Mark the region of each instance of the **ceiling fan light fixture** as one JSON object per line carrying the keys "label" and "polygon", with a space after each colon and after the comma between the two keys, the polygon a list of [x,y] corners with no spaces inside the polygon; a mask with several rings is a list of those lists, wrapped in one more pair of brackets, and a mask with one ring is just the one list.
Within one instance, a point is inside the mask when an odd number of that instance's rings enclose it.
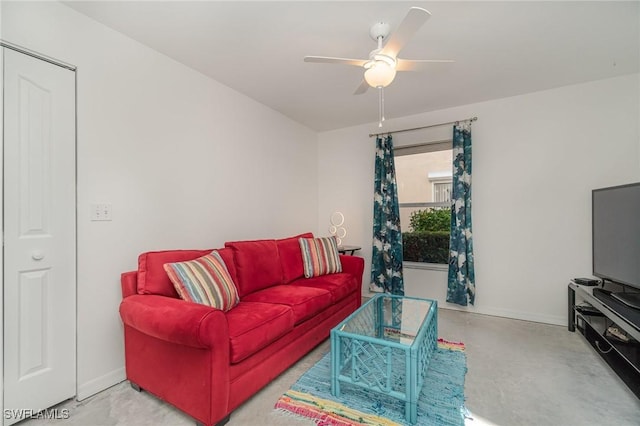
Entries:
{"label": "ceiling fan light fixture", "polygon": [[376,61],[370,61],[371,63],[364,73],[364,78],[370,86],[375,88],[386,87],[394,80],[396,73],[396,69],[385,61],[374,60]]}

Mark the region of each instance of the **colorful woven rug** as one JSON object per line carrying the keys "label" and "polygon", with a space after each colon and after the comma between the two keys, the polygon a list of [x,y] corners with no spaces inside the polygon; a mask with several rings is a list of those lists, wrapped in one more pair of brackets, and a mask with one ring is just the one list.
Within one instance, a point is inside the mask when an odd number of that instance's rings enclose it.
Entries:
{"label": "colorful woven rug", "polygon": [[[342,396],[338,398],[331,395],[330,382],[330,354],[326,354],[323,358],[304,374],[276,403],[275,409],[286,414],[312,419],[319,426],[388,425],[410,425],[404,418],[405,408],[404,402],[356,386],[342,385]],[[430,362],[425,382],[418,403],[418,425],[450,425],[463,426],[467,411],[464,405],[464,383],[466,371],[466,356],[464,352],[464,344],[449,342],[439,338],[437,348]]]}

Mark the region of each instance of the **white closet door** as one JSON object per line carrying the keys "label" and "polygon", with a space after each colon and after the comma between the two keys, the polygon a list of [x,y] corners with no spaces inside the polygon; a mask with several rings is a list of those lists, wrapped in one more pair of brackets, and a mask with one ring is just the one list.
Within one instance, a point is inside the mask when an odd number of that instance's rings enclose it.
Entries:
{"label": "white closet door", "polygon": [[5,426],[19,420],[16,413],[42,410],[74,396],[76,387],[76,298],[75,139],[75,72],[3,47],[4,59],[4,254],[4,408]]}

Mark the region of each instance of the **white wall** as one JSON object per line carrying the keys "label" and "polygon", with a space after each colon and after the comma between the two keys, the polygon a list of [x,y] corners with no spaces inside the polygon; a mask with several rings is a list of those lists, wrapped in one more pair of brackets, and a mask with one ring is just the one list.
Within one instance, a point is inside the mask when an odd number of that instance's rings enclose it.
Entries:
{"label": "white wall", "polygon": [[[638,74],[620,77],[385,121],[385,130],[407,128],[478,116],[473,126],[473,219],[477,292],[476,305],[467,309],[474,312],[566,325],[567,309],[566,285],[571,277],[591,275],[591,192],[593,188],[640,181],[639,95],[640,88]],[[370,273],[374,140],[367,135],[378,131],[375,124],[321,133],[319,137],[319,230],[325,230],[329,215],[333,210],[341,210],[345,216],[349,233],[344,243],[362,245],[366,264],[364,291],[368,288]],[[436,298],[443,307],[459,308],[446,302],[446,271],[430,271],[405,269],[405,291],[407,295]],[[418,141],[420,136],[404,134],[397,137],[397,146]]]}
{"label": "white wall", "polygon": [[[124,379],[123,335],[118,310],[120,300],[119,273],[137,268],[137,254],[148,250],[177,248],[210,248],[222,246],[225,240],[281,237],[315,229],[317,222],[317,183],[316,162],[316,133],[288,119],[276,112],[58,3],[10,3],[3,3],[2,39],[75,65],[78,69],[78,393],[81,399]],[[113,222],[89,222],[89,205],[97,202],[112,203]]]}

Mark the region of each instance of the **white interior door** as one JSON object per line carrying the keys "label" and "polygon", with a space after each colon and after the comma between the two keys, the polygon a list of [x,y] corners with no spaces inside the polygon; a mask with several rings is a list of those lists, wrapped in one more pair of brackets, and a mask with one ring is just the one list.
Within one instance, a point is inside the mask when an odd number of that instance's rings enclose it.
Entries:
{"label": "white interior door", "polygon": [[74,396],[76,387],[76,290],[75,127],[75,72],[3,47],[4,61],[4,133],[3,137],[4,235],[3,261],[4,321],[4,425],[15,423],[22,416],[42,410]]}

